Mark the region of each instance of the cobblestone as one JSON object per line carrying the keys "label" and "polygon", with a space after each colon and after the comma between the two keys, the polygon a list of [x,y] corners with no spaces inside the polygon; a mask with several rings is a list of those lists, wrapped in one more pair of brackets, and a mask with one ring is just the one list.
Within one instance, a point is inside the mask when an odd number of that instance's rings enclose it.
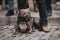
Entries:
{"label": "cobblestone", "polygon": [[[52,40],[59,40],[60,39],[60,35],[59,37],[60,33],[59,30],[60,32],[59,28],[56,32],[57,27],[58,27],[60,26],[56,26],[56,28],[54,28],[52,27],[49,33],[41,32],[40,32],[37,30],[31,34],[19,33],[19,35],[18,33],[16,37],[12,37],[13,32],[12,31],[14,30],[9,30],[13,28],[8,29],[8,28],[1,31],[0,32],[0,39],[3,40],[49,40],[47,39]],[[8,26],[11,27],[13,26]]]}

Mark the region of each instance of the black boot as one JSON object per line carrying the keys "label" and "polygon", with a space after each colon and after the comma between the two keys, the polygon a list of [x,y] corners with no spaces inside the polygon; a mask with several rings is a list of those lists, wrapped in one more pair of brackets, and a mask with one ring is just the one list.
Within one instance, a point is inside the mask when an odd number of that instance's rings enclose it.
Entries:
{"label": "black boot", "polygon": [[10,16],[14,15],[14,11],[13,10],[9,10],[6,15],[6,16]]}

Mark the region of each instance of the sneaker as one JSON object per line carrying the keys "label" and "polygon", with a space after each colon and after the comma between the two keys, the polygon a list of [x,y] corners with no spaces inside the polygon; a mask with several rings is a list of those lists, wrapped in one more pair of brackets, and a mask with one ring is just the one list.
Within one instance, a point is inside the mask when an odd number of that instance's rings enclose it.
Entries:
{"label": "sneaker", "polygon": [[43,26],[43,31],[47,33],[49,32],[49,30],[47,26]]}
{"label": "sneaker", "polygon": [[6,15],[6,16],[10,16],[14,15],[14,11],[13,10],[9,10]]}

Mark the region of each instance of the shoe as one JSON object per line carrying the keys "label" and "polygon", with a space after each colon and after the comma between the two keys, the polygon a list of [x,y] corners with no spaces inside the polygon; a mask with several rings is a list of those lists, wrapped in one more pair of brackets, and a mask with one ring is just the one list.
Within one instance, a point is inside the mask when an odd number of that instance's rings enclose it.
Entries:
{"label": "shoe", "polygon": [[48,27],[44,26],[45,27],[41,27],[37,30],[45,32],[46,33],[50,32],[49,31]]}
{"label": "shoe", "polygon": [[9,10],[6,15],[6,16],[10,16],[14,15],[14,11],[13,10]]}
{"label": "shoe", "polygon": [[2,5],[0,5],[0,12],[2,9]]}
{"label": "shoe", "polygon": [[43,32],[44,32],[48,33],[49,31],[48,27],[47,26],[43,26]]}

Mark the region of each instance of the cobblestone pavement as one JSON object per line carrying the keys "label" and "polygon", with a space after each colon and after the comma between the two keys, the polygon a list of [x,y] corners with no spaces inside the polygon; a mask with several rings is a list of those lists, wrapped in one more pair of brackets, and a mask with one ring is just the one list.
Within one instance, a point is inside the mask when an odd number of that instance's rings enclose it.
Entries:
{"label": "cobblestone pavement", "polygon": [[9,25],[11,26],[5,25],[7,26],[0,26],[0,40],[60,40],[60,26],[49,26],[50,32],[49,33],[41,32],[36,29],[35,32],[34,32],[31,34],[22,33],[18,33],[16,37],[12,37],[13,32],[14,34],[14,28],[13,30],[14,26]]}

